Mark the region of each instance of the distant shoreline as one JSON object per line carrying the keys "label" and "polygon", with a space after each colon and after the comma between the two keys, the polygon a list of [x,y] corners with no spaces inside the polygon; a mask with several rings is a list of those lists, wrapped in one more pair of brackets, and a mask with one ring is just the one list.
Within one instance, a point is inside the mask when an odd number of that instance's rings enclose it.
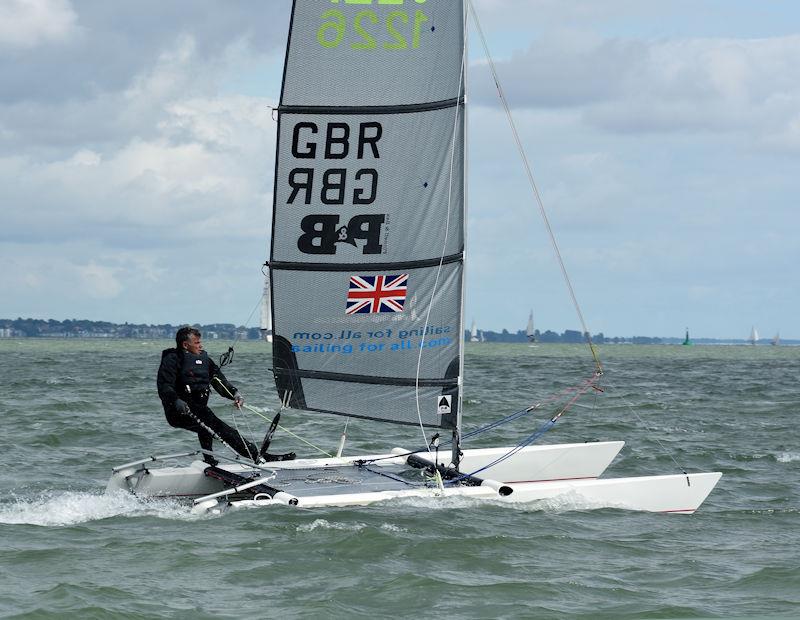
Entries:
{"label": "distant shoreline", "polygon": [[[171,340],[180,325],[164,324],[156,325],[124,323],[120,324],[103,321],[77,320],[66,320],[18,318],[14,319],[0,319],[0,339],[21,338],[104,339],[162,339]],[[224,323],[202,325],[194,324],[208,339],[237,340],[261,340],[261,330],[257,327],[247,327]],[[641,336],[609,337],[600,333],[592,336],[594,344],[653,344],[682,345],[684,337],[657,337]],[[535,330],[536,344],[580,344],[587,341],[581,331],[569,330],[559,333],[549,330]],[[478,330],[480,342],[493,343],[525,343],[529,342],[524,330],[511,332],[505,329],[500,332],[485,330]],[[692,345],[744,345],[751,344],[747,339],[715,338],[692,338]],[[800,345],[800,340],[782,339],[779,345]],[[757,341],[757,346],[772,345],[772,339],[764,338]],[[465,331],[464,338],[469,342],[470,334]]]}

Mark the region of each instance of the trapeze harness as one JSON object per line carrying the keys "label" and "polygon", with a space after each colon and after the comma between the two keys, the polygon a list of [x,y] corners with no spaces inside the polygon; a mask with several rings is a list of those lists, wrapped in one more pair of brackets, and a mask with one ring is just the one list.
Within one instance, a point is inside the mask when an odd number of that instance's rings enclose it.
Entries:
{"label": "trapeze harness", "polygon": [[181,389],[177,391],[180,397],[190,403],[199,403],[206,406],[210,393],[210,360],[206,351],[202,351],[199,355],[184,351],[181,356],[182,362],[179,372]]}

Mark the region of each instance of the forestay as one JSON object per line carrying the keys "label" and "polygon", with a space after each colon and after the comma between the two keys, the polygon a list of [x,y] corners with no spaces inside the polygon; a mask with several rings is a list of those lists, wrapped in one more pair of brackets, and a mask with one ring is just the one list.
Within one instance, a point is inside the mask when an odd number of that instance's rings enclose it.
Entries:
{"label": "forestay", "polygon": [[461,0],[295,0],[278,115],[278,130],[270,268],[274,335],[273,370],[280,395],[291,407],[400,423],[449,428],[458,427],[460,361],[463,346],[462,303],[464,234],[464,8]]}

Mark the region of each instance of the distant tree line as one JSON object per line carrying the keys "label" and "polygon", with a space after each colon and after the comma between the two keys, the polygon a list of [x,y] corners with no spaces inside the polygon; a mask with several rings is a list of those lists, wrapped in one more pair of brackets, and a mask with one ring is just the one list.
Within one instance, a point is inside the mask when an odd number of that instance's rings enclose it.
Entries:
{"label": "distant tree line", "polygon": [[[150,339],[172,339],[180,325],[164,324],[136,324],[130,323],[116,324],[112,322],[69,319],[63,321],[25,318],[0,319],[0,338],[20,338],[27,337],[50,338],[127,338]],[[215,323],[204,325],[192,325],[201,331],[205,339],[242,340],[257,340],[261,338],[260,328],[239,326],[228,323]],[[606,337],[602,332],[591,336],[594,344],[680,344],[684,338],[635,336],[631,337]],[[587,338],[585,333],[575,330],[566,330],[560,334],[550,330],[543,331],[535,330],[535,341],[542,343],[585,343]],[[512,333],[504,329],[500,332],[483,330],[478,332],[479,340],[492,343],[521,343],[530,341],[524,330]],[[726,339],[698,338],[692,340],[696,344],[744,344],[745,339]],[[797,340],[782,340],[781,344],[800,344]],[[470,332],[464,331],[464,337],[468,342],[471,338]]]}
{"label": "distant tree line", "polygon": [[[128,338],[151,339],[172,339],[180,326],[165,324],[155,325],[126,323],[118,324],[105,321],[97,321],[70,319],[62,321],[25,318],[0,319],[0,337],[86,338]],[[239,326],[225,322],[205,325],[194,324],[203,334],[206,339],[257,339],[261,338],[259,328]]]}
{"label": "distant tree line", "polygon": [[[572,330],[565,330],[562,334],[549,330],[543,331],[535,330],[534,335],[535,342],[550,343],[583,343],[587,341],[586,335],[580,331]],[[524,330],[519,330],[513,334],[506,329],[504,329],[500,332],[496,332],[487,330],[479,331],[479,340],[486,342],[510,343],[517,342],[530,342]],[[602,344],[606,342],[620,342],[625,339],[617,338],[606,339],[602,332],[592,336],[592,341],[597,344]],[[471,338],[470,332],[465,332],[465,339],[469,341]]]}

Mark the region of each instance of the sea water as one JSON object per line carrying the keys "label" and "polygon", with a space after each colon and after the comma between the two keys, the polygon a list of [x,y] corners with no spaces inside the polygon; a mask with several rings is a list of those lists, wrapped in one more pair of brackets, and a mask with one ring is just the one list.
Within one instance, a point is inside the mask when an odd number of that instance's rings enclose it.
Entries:
{"label": "sea water", "polygon": [[[462,499],[394,501],[368,507],[305,510],[286,507],[196,516],[181,502],[103,494],[111,467],[146,456],[196,449],[193,434],[167,426],[155,392],[155,375],[164,341],[0,340],[2,447],[0,461],[0,615],[5,618],[327,618],[332,617],[591,618],[800,617],[800,433],[800,348],[760,346],[602,346],[604,391],[580,399],[539,442],[546,443],[626,439],[627,445],[605,475],[622,476],[721,470],[724,478],[696,514],[674,516],[593,508],[576,495],[516,506]],[[586,348],[580,346],[470,343],[465,350],[465,430],[546,399],[590,377],[594,366]],[[227,376],[266,419],[279,408],[268,369],[267,343],[240,342]],[[421,429],[350,420],[345,454],[423,445]],[[285,410],[280,424],[323,451],[335,452],[345,420]],[[510,426],[476,438],[468,446],[515,445],[556,411],[547,405]],[[318,457],[314,448],[279,429],[272,449]],[[259,442],[268,423],[260,416],[236,417],[241,432]],[[213,396],[211,406],[230,423],[232,410],[228,402]],[[228,343],[206,342],[212,356],[224,352]]]}

